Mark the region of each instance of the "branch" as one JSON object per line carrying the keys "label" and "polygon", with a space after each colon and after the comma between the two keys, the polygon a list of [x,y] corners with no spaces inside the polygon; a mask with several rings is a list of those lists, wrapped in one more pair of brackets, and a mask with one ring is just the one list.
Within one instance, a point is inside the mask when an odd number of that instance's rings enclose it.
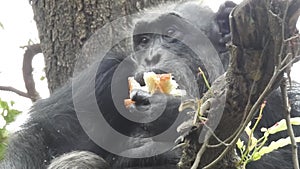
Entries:
{"label": "branch", "polygon": [[291,107],[290,108],[287,92],[287,84],[286,80],[283,80],[280,86],[282,97],[284,110],[286,111],[284,115],[284,116],[286,120],[287,130],[290,137],[291,142],[292,154],[292,158],[294,166],[294,169],[299,169],[298,152],[297,148],[297,144],[295,140],[295,137],[292,126],[290,119],[291,117],[290,113]]}
{"label": "branch", "polygon": [[24,54],[23,63],[23,77],[27,93],[24,92],[12,87],[8,86],[0,86],[0,90],[13,92],[21,96],[31,99],[32,102],[34,102],[39,99],[40,99],[39,93],[37,92],[35,88],[35,84],[32,73],[33,70],[32,65],[32,60],[35,55],[42,52],[39,44],[32,44],[34,45],[24,46],[20,47],[23,48],[27,48]]}
{"label": "branch", "polygon": [[15,93],[23,97],[25,97],[31,99],[31,96],[27,93],[21,91],[12,87],[8,86],[0,86],[0,90],[5,91],[7,91]]}
{"label": "branch", "polygon": [[34,45],[25,46],[20,48],[27,48],[24,54],[23,63],[23,69],[22,67],[23,73],[23,77],[25,85],[28,95],[30,95],[31,100],[34,102],[39,99],[40,99],[40,96],[38,92],[36,91],[35,84],[32,73],[33,70],[32,65],[32,60],[35,55],[42,52],[40,45],[41,44],[32,44]]}

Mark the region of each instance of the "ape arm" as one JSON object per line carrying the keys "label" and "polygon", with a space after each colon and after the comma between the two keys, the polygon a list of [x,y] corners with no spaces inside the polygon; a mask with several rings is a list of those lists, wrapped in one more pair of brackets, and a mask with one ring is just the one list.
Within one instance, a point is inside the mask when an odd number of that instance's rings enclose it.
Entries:
{"label": "ape arm", "polygon": [[37,125],[35,126],[33,125],[26,130],[20,131],[13,135],[11,137],[8,141],[9,142],[6,153],[5,158],[1,161],[0,166],[1,169],[16,169],[27,168],[42,169],[46,169],[45,164],[50,161],[49,150],[45,144],[45,140],[42,139],[46,137],[41,133],[41,128]]}
{"label": "ape arm", "polygon": [[48,167],[47,169],[93,169],[108,169],[110,168],[108,164],[99,156],[93,153],[85,151],[73,151],[73,152],[62,155],[61,156],[54,159]]}

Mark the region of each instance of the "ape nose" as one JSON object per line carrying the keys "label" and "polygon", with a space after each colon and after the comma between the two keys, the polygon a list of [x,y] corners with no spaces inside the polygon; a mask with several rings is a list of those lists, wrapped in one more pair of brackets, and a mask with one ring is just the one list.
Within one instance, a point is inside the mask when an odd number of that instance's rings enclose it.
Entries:
{"label": "ape nose", "polygon": [[158,54],[155,54],[146,58],[145,57],[145,61],[146,65],[154,65],[158,64],[161,58],[161,54],[157,53]]}

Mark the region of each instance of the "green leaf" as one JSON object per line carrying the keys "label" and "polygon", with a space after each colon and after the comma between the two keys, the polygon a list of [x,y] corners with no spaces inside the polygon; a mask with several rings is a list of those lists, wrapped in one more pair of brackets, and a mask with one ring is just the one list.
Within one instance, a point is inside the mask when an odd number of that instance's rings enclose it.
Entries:
{"label": "green leaf", "polygon": [[[267,131],[269,134],[273,134],[277,133],[281,131],[287,130],[286,121],[287,120],[283,119],[281,120],[268,129]],[[300,125],[300,117],[296,117],[289,119],[291,120],[291,124],[294,125]]]}
{"label": "green leaf", "polygon": [[248,136],[248,138],[251,134],[251,129],[250,128],[251,124],[251,120],[246,127],[245,130],[245,131]]}
{"label": "green leaf", "polygon": [[7,103],[8,102],[2,101],[0,99],[0,108],[1,108],[5,110],[9,109],[9,107]]}
{"label": "green leaf", "polygon": [[255,148],[256,148],[258,141],[252,134],[252,137],[249,139],[251,139],[251,143],[249,147],[247,148],[251,151]]}
{"label": "green leaf", "polygon": [[9,134],[7,130],[6,131],[6,126],[10,123],[14,121],[17,115],[21,113],[20,111],[11,108],[15,103],[14,101],[10,101],[9,103],[5,101],[1,100],[1,97],[0,99],[0,110],[1,112],[0,116],[3,123],[3,128],[0,128],[0,161],[3,157],[6,149],[6,142]]}
{"label": "green leaf", "polygon": [[16,103],[14,101],[10,101],[10,105],[12,106]]}
{"label": "green leaf", "polygon": [[300,117],[296,117],[289,119],[291,120],[291,124],[294,125],[300,125]]}
{"label": "green leaf", "polygon": [[12,109],[13,110],[9,110],[7,114],[8,115],[3,118],[6,120],[7,124],[9,124],[14,121],[15,121],[17,115],[21,113],[20,111]]}
{"label": "green leaf", "polygon": [[255,161],[259,160],[262,156],[261,154],[257,152],[258,153],[254,153],[252,156],[252,160]]}
{"label": "green leaf", "polygon": [[[291,142],[290,137],[286,137],[288,138],[283,138],[276,141],[270,142],[272,143],[268,146],[265,146],[260,149],[257,153],[259,153],[255,156],[263,156],[263,155],[271,152],[287,145],[291,144]],[[295,138],[296,142],[300,142],[300,137],[297,137]]]}
{"label": "green leaf", "polygon": [[244,145],[244,141],[240,141],[242,140],[240,139],[239,138],[236,144],[239,149],[243,149]]}

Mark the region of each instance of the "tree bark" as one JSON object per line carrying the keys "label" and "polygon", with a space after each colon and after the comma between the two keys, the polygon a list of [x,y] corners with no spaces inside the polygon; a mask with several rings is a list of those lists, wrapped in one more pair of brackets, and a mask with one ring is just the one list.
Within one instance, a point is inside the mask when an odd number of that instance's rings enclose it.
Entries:
{"label": "tree bark", "polygon": [[107,0],[65,0],[61,1],[51,0],[31,0],[35,20],[37,25],[42,50],[45,58],[46,70],[46,76],[48,80],[48,86],[51,93],[56,89],[66,83],[73,74],[75,64],[77,60],[77,55],[88,38],[98,29],[107,23],[116,19],[121,16],[128,15],[137,12],[146,7],[159,4],[168,1],[175,1],[173,0]]}
{"label": "tree bark", "polygon": [[[284,66],[288,64],[289,59],[285,60],[289,55],[293,54],[290,43],[287,39],[295,35],[296,29],[296,20],[299,16],[300,0],[295,0],[289,1],[275,0],[271,1],[267,0],[248,0],[244,1],[233,10],[231,18],[232,43],[230,46],[231,57],[229,67],[225,76],[218,80],[206,94],[203,99],[205,101],[211,99],[219,100],[217,99],[226,94],[225,106],[222,117],[214,133],[216,137],[212,136],[203,144],[198,142],[199,134],[204,127],[204,124],[199,124],[198,128],[193,131],[186,138],[186,144],[183,157],[180,164],[182,169],[187,169],[191,167],[196,157],[197,152],[205,150],[201,157],[200,168],[229,169],[235,169],[237,160],[236,154],[232,151],[238,138],[241,133],[236,133],[236,131],[244,131],[241,125],[248,124],[249,120],[253,118],[253,114],[258,109],[260,104],[262,104],[268,93],[279,86],[284,70]],[[295,51],[299,50],[299,43],[295,43],[293,47]],[[207,165],[219,158],[221,159],[213,165]],[[206,146],[209,145],[220,145],[213,147]],[[231,144],[225,147],[225,143]],[[283,70],[278,72],[279,68]],[[224,141],[221,144],[220,140]]]}

